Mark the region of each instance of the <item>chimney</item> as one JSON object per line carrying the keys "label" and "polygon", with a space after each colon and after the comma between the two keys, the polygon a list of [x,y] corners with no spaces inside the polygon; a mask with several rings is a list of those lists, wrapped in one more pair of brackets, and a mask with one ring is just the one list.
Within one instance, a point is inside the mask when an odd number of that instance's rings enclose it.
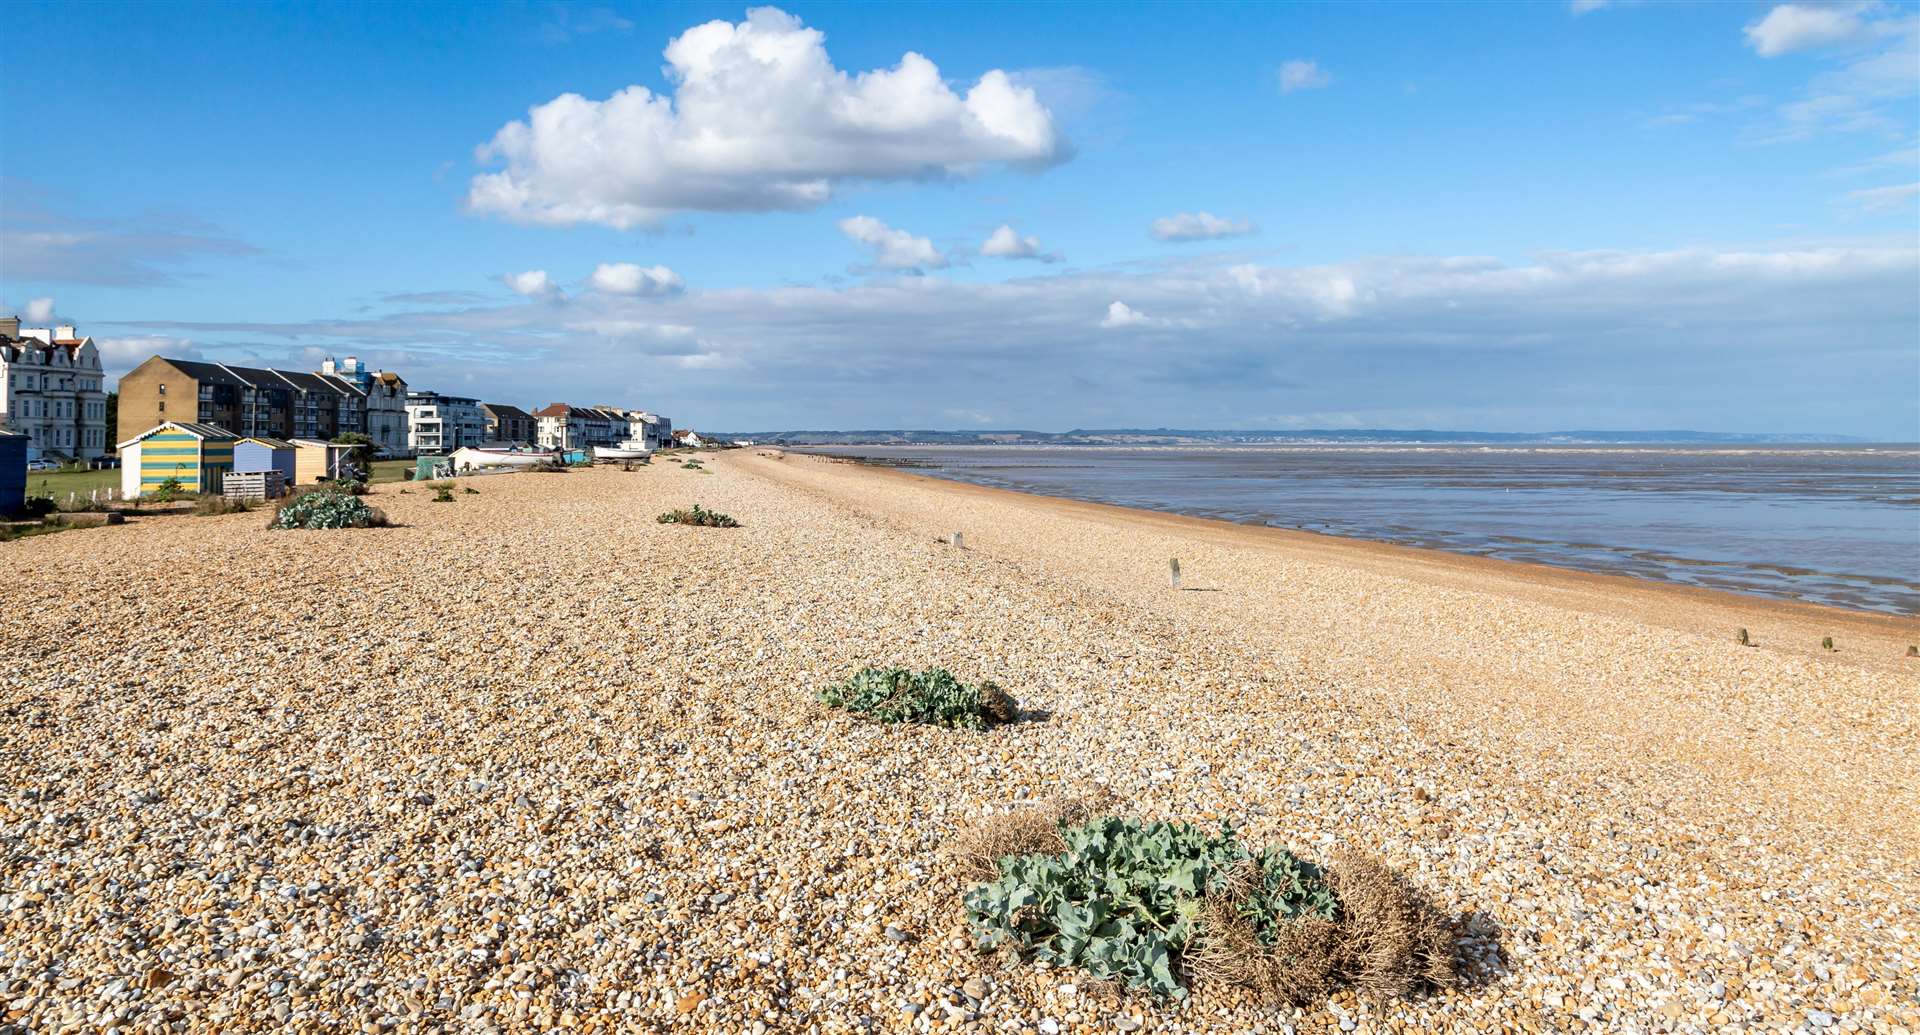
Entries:
{"label": "chimney", "polygon": [[76,338],[75,329],[74,325],[62,325],[56,327],[54,337],[56,341],[72,340]]}
{"label": "chimney", "polygon": [[20,321],[18,315],[0,317],[0,336],[19,337]]}

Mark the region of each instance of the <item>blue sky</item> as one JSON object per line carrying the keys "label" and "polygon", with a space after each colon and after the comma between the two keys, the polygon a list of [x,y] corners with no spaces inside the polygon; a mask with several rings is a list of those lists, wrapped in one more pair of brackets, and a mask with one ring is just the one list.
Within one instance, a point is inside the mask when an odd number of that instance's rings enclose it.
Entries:
{"label": "blue sky", "polygon": [[10,5],[9,36],[58,41],[71,74],[10,76],[0,95],[0,304],[80,324],[122,370],[154,352],[293,366],[352,352],[424,386],[526,405],[560,400],[648,406],[702,428],[1019,427],[1695,428],[1920,438],[1920,6],[1891,4],[1111,6],[577,5]]}

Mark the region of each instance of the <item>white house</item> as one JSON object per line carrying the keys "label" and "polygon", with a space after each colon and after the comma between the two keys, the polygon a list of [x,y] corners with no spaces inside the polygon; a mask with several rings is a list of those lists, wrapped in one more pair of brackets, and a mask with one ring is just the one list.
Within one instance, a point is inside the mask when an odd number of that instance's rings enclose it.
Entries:
{"label": "white house", "polygon": [[72,325],[49,328],[21,328],[17,317],[0,318],[0,427],[28,437],[28,458],[49,456],[87,460],[102,455],[109,447],[102,368],[98,350],[91,337],[78,337]]}

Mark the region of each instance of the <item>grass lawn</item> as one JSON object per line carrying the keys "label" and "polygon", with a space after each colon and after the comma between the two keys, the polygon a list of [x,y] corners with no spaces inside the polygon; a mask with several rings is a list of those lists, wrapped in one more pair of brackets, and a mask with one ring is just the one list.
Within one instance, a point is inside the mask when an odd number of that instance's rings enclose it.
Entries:
{"label": "grass lawn", "polygon": [[416,461],[402,459],[373,461],[369,475],[369,484],[403,481],[403,471],[414,468]]}
{"label": "grass lawn", "polygon": [[70,492],[85,496],[95,489],[119,488],[121,471],[116,469],[53,472],[27,472],[26,491],[28,495],[65,499]]}

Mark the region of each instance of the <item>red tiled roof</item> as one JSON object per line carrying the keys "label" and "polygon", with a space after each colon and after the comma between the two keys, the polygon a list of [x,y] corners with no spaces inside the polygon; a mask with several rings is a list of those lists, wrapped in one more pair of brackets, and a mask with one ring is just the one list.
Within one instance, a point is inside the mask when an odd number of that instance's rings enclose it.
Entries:
{"label": "red tiled roof", "polygon": [[554,403],[533,412],[533,416],[540,417],[565,417],[570,415],[572,408],[563,403]]}

